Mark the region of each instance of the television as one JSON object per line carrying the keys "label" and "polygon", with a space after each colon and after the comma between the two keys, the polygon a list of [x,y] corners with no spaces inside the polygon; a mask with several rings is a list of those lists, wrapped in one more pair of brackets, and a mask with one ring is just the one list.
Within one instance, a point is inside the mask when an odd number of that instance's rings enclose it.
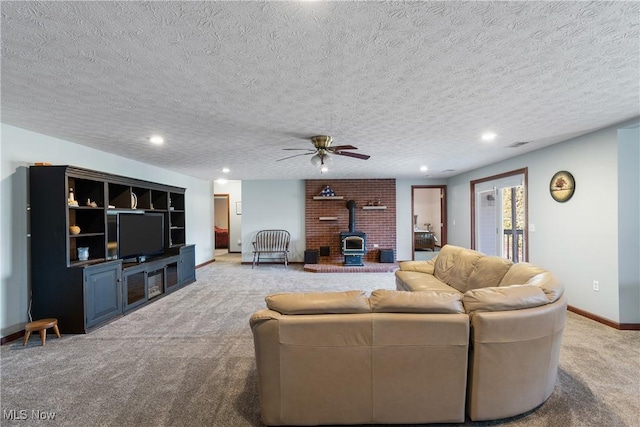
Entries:
{"label": "television", "polygon": [[164,214],[160,213],[126,213],[120,212],[118,215],[117,225],[118,258],[122,259],[141,258],[148,256],[160,255],[164,253],[164,239],[165,235],[164,220]]}

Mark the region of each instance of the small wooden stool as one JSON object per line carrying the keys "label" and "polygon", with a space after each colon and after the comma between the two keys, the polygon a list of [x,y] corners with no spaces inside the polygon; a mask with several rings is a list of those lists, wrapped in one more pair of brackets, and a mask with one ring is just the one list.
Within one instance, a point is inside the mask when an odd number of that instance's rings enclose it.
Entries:
{"label": "small wooden stool", "polygon": [[57,319],[51,318],[47,318],[27,323],[25,326],[25,335],[24,339],[23,346],[26,345],[32,331],[40,331],[42,346],[44,346],[46,341],[46,329],[53,328],[56,335],[59,339],[61,336],[58,327],[58,323]]}

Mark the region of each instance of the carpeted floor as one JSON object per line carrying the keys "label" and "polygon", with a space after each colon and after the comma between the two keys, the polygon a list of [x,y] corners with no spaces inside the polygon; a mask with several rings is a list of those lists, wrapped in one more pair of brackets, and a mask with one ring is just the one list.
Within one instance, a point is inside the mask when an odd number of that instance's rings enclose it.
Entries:
{"label": "carpeted floor", "polygon": [[[24,348],[19,340],[0,348],[2,426],[50,425],[71,426],[260,426],[253,345],[248,319],[254,311],[264,306],[264,296],[275,292],[394,288],[393,273],[325,274],[303,272],[301,265],[292,265],[286,270],[280,265],[262,265],[252,270],[250,265],[240,265],[238,254],[218,256],[216,262],[197,270],[197,282],[86,335],[63,335],[60,340],[49,334],[46,347],[42,347],[36,334]],[[553,426],[640,426],[640,332],[618,331],[569,312],[563,343],[558,384],[549,400],[536,410],[515,418],[481,423],[468,422],[460,425]],[[55,412],[55,419],[37,420],[50,415]]]}

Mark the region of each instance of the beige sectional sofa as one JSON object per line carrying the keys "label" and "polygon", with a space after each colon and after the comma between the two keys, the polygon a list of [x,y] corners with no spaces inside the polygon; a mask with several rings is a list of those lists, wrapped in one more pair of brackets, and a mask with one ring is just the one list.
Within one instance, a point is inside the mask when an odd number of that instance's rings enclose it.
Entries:
{"label": "beige sectional sofa", "polygon": [[529,263],[514,263],[503,258],[488,256],[476,251],[446,244],[435,258],[429,261],[409,261],[400,264],[400,270],[395,272],[397,289],[409,291],[447,291],[459,293],[469,317],[471,332],[467,403],[467,413],[472,420],[490,420],[518,415],[534,408],[546,401],[555,387],[562,334],[565,322],[567,303],[563,287],[550,272]]}
{"label": "beige sectional sofa", "polygon": [[255,347],[262,421],[268,425],[386,424],[463,423],[466,414],[474,421],[511,417],[535,408],[549,397],[555,385],[561,338],[565,321],[566,303],[562,287],[549,272],[526,263],[514,264],[507,260],[448,245],[433,260],[402,262],[396,274],[397,290],[375,290],[369,298],[361,291],[277,294],[266,297],[267,308],[254,313],[250,320]]}

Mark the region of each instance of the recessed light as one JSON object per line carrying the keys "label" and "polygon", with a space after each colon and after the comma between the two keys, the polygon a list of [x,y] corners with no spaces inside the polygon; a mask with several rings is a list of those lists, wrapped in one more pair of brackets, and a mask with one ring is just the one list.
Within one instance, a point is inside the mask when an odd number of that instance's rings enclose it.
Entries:
{"label": "recessed light", "polygon": [[214,181],[217,183],[220,184],[226,184],[228,182],[227,179],[223,178],[220,178]]}
{"label": "recessed light", "polygon": [[428,167],[423,165],[423,166],[420,167],[420,171],[424,172],[428,170]]}
{"label": "recessed light", "polygon": [[494,132],[488,131],[486,132],[485,132],[481,135],[481,139],[484,141],[494,141],[497,136]]}
{"label": "recessed light", "polygon": [[230,169],[225,167],[225,168],[222,169],[222,172],[225,173],[229,173],[230,171]]}
{"label": "recessed light", "polygon": [[150,142],[156,145],[159,145],[164,143],[164,138],[158,135],[153,135],[155,136],[151,136],[149,139]]}

